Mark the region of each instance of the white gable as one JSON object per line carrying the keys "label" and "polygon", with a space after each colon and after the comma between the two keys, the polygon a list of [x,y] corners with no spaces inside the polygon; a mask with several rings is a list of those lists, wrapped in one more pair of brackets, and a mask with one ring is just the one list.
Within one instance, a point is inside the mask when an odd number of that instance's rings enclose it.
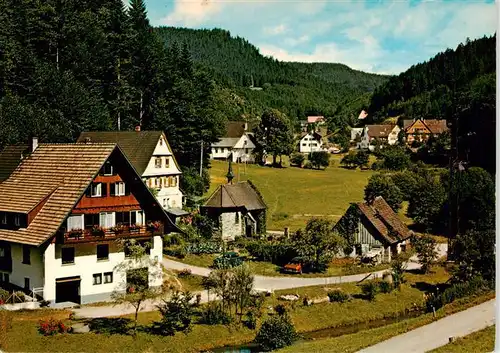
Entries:
{"label": "white gable", "polygon": [[[144,173],[143,172],[143,176],[153,176],[166,175],[164,176],[181,174],[181,172],[177,166],[175,159],[175,157],[170,149],[164,134],[162,134],[158,141],[152,156]],[[161,167],[157,168],[155,164],[157,158],[161,158]]]}
{"label": "white gable", "polygon": [[233,148],[247,148],[251,149],[255,148],[255,146],[254,144],[248,136],[249,135],[243,134]]}

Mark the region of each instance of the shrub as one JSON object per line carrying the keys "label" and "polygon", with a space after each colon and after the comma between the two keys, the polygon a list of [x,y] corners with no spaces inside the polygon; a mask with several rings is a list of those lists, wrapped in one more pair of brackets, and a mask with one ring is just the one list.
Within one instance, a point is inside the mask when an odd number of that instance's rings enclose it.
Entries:
{"label": "shrub", "polygon": [[0,288],[0,300],[2,303],[2,304],[6,302],[10,295],[9,291],[6,290],[2,288]]}
{"label": "shrub", "polygon": [[213,325],[222,324],[226,325],[231,323],[232,317],[228,313],[224,311],[219,303],[213,302],[207,305],[204,309],[201,314],[201,323],[209,325]]}
{"label": "shrub", "polygon": [[313,167],[312,163],[308,161],[304,164],[303,168],[306,169],[312,169]]}
{"label": "shrub", "polygon": [[479,294],[484,291],[488,289],[488,284],[485,280],[480,277],[475,277],[468,282],[456,283],[451,286],[443,291],[442,293],[429,295],[426,300],[426,307],[428,312],[432,312],[433,308],[437,310],[443,306],[447,304],[451,303],[457,299],[476,294]]}
{"label": "shrub", "polygon": [[371,301],[375,299],[377,293],[379,288],[376,282],[374,281],[369,281],[361,285],[361,289],[363,294],[367,299]]}
{"label": "shrub", "polygon": [[291,345],[298,337],[295,328],[288,315],[279,316],[275,315],[270,317],[263,323],[256,336],[255,341],[260,346],[263,351],[269,351],[285,347]]}
{"label": "shrub", "polygon": [[301,153],[294,153],[290,158],[290,163],[299,167],[302,167],[302,165],[305,160],[305,156]]}
{"label": "shrub", "polygon": [[315,168],[320,169],[321,167],[326,168],[330,165],[330,156],[328,152],[324,151],[320,151],[316,152],[311,152],[309,156],[309,161],[311,164],[313,168]]}
{"label": "shrub", "polygon": [[287,306],[283,304],[279,304],[274,307],[274,311],[280,316],[283,316],[287,314]]}
{"label": "shrub", "polygon": [[190,277],[192,274],[190,269],[185,269],[181,270],[178,274],[178,277],[181,278],[183,278]]}
{"label": "shrub", "polygon": [[40,320],[38,329],[39,333],[48,336],[54,335],[58,333],[64,333],[68,332],[68,329],[61,320],[56,320],[53,318],[51,318],[47,320]]}
{"label": "shrub", "polygon": [[183,247],[178,247],[176,248],[164,249],[164,254],[167,255],[174,257],[180,258],[181,259],[185,257],[186,255],[186,253]]}
{"label": "shrub", "polygon": [[184,251],[188,254],[210,254],[219,253],[222,251],[222,247],[220,243],[219,242],[211,241],[201,241],[203,242],[193,243],[188,244],[184,247]]}
{"label": "shrub", "polygon": [[254,309],[250,310],[246,313],[245,324],[247,327],[248,328],[253,330],[256,328],[257,324],[257,316],[256,311],[257,310]]}
{"label": "shrub", "polygon": [[390,293],[393,289],[393,288],[392,284],[386,281],[380,281],[378,284],[380,292],[383,293]]}
{"label": "shrub", "polygon": [[338,302],[343,303],[349,300],[350,298],[349,294],[346,293],[339,289],[336,289],[328,292],[328,297],[330,302]]}
{"label": "shrub", "polygon": [[263,241],[253,241],[246,244],[245,248],[249,253],[253,257],[257,260],[262,261],[269,261],[275,264],[281,265],[289,262],[290,260],[298,255],[297,251],[288,242],[273,243],[261,240]]}
{"label": "shrub", "polygon": [[154,322],[154,330],[163,335],[173,335],[178,331],[188,332],[190,330],[192,319],[194,312],[192,305],[190,303],[192,296],[189,292],[181,293],[175,292],[169,300],[164,300],[164,304],[158,306],[162,318],[160,322]]}

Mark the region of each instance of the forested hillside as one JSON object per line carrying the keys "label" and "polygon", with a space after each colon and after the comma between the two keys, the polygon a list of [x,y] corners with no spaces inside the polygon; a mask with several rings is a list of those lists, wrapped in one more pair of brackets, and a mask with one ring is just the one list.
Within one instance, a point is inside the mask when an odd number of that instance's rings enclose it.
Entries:
{"label": "forested hillside", "polygon": [[392,78],[385,84],[376,89],[372,97],[369,109],[370,120],[379,121],[391,116],[403,116],[409,118],[439,118],[457,122],[458,150],[460,159],[467,160],[473,165],[480,166],[491,172],[495,172],[495,134],[496,82],[496,35],[472,41],[467,39],[466,44],[461,44],[454,50],[449,49],[426,62],[413,66],[405,72]]}
{"label": "forested hillside", "polygon": [[225,105],[213,80],[207,73],[195,68],[185,47],[168,50],[153,32],[148,20],[143,0],[132,0],[127,11],[122,0],[106,0],[92,1],[70,0],[62,2],[57,0],[5,0],[0,3],[0,150],[5,144],[26,143],[30,136],[38,136],[41,142],[73,142],[83,130],[131,130],[139,124],[143,130],[160,129],[165,131],[181,165],[187,168],[199,164],[201,140],[207,148],[222,135],[225,116],[220,112]]}
{"label": "forested hillside", "polygon": [[[216,81],[236,95],[237,104],[231,113],[238,115],[245,113],[250,115],[260,115],[265,108],[276,108],[293,118],[301,119],[308,115],[319,115],[356,118],[360,107],[367,103],[371,92],[387,80],[388,76],[370,74],[354,70],[342,64],[324,63],[293,63],[283,62],[261,55],[258,49],[243,38],[231,36],[228,31],[219,29],[201,30],[167,27],[156,28],[157,33],[164,39],[168,46],[186,44],[195,62],[210,70]],[[263,90],[251,90],[252,80],[254,86]]]}

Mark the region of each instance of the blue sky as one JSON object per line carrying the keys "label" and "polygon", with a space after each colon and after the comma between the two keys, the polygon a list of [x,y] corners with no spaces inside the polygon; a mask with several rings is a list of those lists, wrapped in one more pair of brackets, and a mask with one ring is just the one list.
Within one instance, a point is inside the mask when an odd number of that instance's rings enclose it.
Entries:
{"label": "blue sky", "polygon": [[454,48],[468,37],[472,39],[493,34],[497,27],[497,9],[494,1],[428,0],[393,1],[373,0],[308,0],[304,1],[294,0],[145,0],[151,24],[195,28],[221,28],[229,30],[233,36],[241,36],[259,48],[261,53],[284,61],[325,62],[340,62],[353,68],[369,72],[395,74],[404,71],[412,65],[428,59],[447,48]]}

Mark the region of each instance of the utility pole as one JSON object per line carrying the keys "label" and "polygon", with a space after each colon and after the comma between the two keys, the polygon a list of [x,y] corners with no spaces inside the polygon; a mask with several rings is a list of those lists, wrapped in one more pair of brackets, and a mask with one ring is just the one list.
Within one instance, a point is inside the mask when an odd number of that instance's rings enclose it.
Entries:
{"label": "utility pole", "polygon": [[199,174],[200,172],[200,177],[202,177],[203,161],[203,140],[201,140],[200,157],[200,169]]}

